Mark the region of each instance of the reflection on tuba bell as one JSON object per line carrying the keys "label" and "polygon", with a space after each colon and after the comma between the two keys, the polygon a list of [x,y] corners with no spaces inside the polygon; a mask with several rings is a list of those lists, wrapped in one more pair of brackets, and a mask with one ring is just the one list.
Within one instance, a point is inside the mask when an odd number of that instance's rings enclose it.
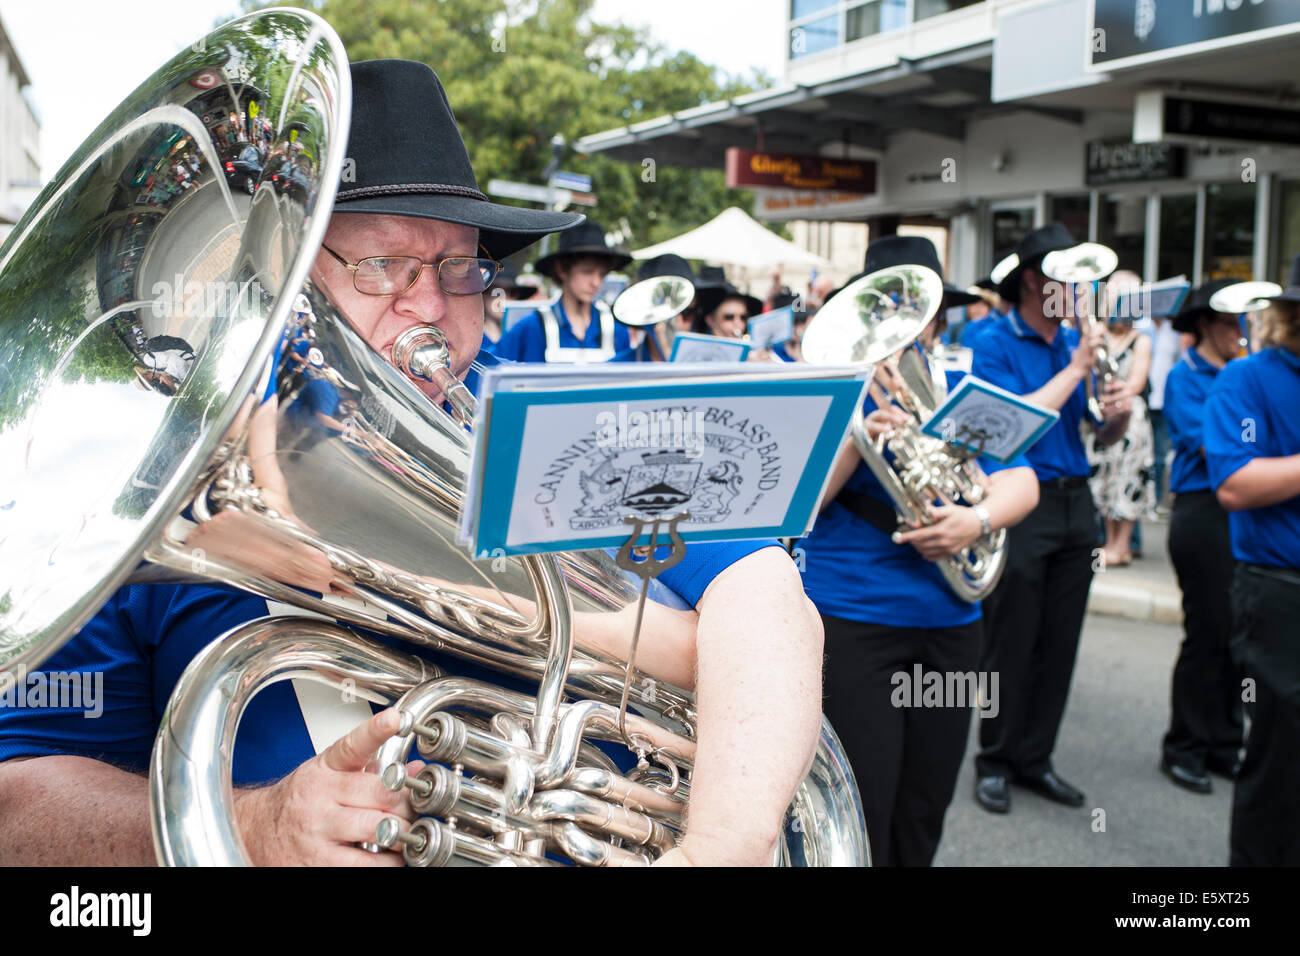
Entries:
{"label": "reflection on tuba bell", "polygon": [[[156,849],[166,864],[243,864],[249,857],[232,817],[231,755],[240,715],[253,694],[274,681],[307,679],[346,689],[364,701],[398,703],[406,723],[379,753],[387,786],[410,789],[424,817],[410,834],[383,828],[376,839],[418,865],[458,862],[645,864],[675,844],[689,792],[695,713],[691,693],[632,674],[636,689],[625,726],[640,747],[638,768],[624,774],[597,742],[624,742],[618,717],[626,666],[619,656],[638,591],[604,552],[532,557],[470,556],[455,540],[469,458],[473,397],[446,369],[446,349],[436,329],[416,329],[394,344],[394,363],[441,386],[456,416],[437,408],[400,372],[375,354],[308,274],[323,237],[343,166],[351,104],[348,64],[337,35],[314,13],[283,9],[250,15],[222,27],[157,71],[77,152],[0,249],[0,459],[0,666],[36,666],[69,639],[123,583],[186,580],[224,583],[300,610],[238,627],[197,656],[176,686],[156,740],[149,784]],[[867,842],[855,785],[834,733],[824,722],[821,746],[794,803],[779,858],[793,865],[863,864]],[[400,647],[416,645],[492,670],[501,683],[454,676]],[[251,149],[261,165],[255,189],[227,178],[226,156]],[[651,593],[665,615],[695,615],[665,590]],[[407,780],[405,761],[418,751],[430,765]],[[184,178],[160,157],[193,157]],[[302,413],[308,391],[333,412]]]}
{"label": "reflection on tuba bell", "polygon": [[[937,313],[943,296],[942,280],[933,270],[918,266],[895,266],[872,273],[846,286],[816,313],[804,334],[803,353],[814,364],[875,364],[871,393],[882,408],[895,401],[913,420],[874,440],[867,432],[864,411],[859,406],[850,430],[859,453],[890,496],[902,522],[930,524],[929,509],[933,502],[979,504],[986,494],[987,478],[975,462],[946,442],[923,434],[918,427],[931,417],[946,396],[946,382],[938,362],[928,360],[915,341]],[[996,585],[1005,564],[1005,529],[1000,529],[937,565],[951,588],[962,599],[973,602],[985,598]]]}

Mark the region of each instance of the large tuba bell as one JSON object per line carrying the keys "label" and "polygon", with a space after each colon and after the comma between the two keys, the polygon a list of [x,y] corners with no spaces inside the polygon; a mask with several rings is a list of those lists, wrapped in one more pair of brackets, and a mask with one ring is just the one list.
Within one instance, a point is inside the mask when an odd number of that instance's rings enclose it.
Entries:
{"label": "large tuba bell", "polygon": [[[978,504],[986,494],[988,480],[976,463],[944,441],[923,434],[919,428],[946,399],[947,386],[938,357],[923,352],[916,340],[938,312],[943,294],[942,279],[933,270],[919,266],[894,266],[868,274],[842,289],[815,314],[804,335],[802,346],[807,361],[817,364],[868,364],[876,366],[870,393],[883,408],[894,401],[912,418],[910,422],[874,439],[867,432],[863,408],[857,408],[850,430],[860,455],[892,499],[901,521],[930,524],[929,509],[933,502]],[[1005,564],[1006,531],[1002,528],[937,564],[947,583],[958,597],[973,602],[985,598],[995,587]]]}
{"label": "large tuba bell", "polygon": [[[123,583],[184,580],[225,583],[266,597],[271,615],[225,634],[190,664],[165,711],[151,767],[151,803],[158,858],[167,864],[242,864],[249,858],[232,816],[231,752],[240,715],[252,695],[276,680],[325,683],[365,701],[399,703],[405,724],[379,753],[387,786],[408,787],[425,818],[408,834],[384,827],[375,840],[419,864],[458,862],[543,864],[558,855],[585,864],[644,864],[674,845],[688,797],[695,715],[692,694],[634,673],[627,719],[619,713],[636,588],[604,552],[522,558],[467,554],[454,540],[471,445],[461,419],[473,415],[473,397],[451,378],[437,329],[416,330],[393,345],[402,369],[443,383],[452,414],[433,406],[406,376],[374,354],[309,275],[342,174],[351,96],[347,57],[329,25],[305,10],[273,10],[232,21],[166,64],[107,120],[44,191],[0,252],[0,668],[37,665],[64,644]],[[833,731],[824,722],[821,746],[794,803],[779,859],[794,865],[865,864],[866,838],[856,787]],[[659,620],[692,620],[695,613],[665,589],[651,594]],[[597,743],[632,739],[639,766],[625,773]],[[405,778],[404,763],[418,751],[430,764],[418,777]],[[496,680],[447,675],[468,663]],[[410,644],[440,652],[439,664],[409,652]]]}

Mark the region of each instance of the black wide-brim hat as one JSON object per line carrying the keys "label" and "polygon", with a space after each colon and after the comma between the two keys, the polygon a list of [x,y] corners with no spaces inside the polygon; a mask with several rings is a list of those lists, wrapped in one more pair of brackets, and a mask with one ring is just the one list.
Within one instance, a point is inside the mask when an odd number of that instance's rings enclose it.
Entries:
{"label": "black wide-brim hat", "polygon": [[610,261],[612,270],[620,270],[632,261],[632,256],[623,249],[609,245],[606,240],[604,229],[594,221],[588,220],[560,234],[557,250],[538,259],[535,264],[536,271],[559,282],[555,267],[561,259],[588,256],[602,257]]}
{"label": "black wide-brim hat", "polygon": [[1044,256],[1051,252],[1072,248],[1078,243],[1060,222],[1052,222],[1027,233],[1017,245],[1014,251],[1018,259],[1016,266],[1002,279],[997,288],[999,296],[1007,302],[1018,303],[1019,299],[1021,275],[1026,268],[1039,266]]}
{"label": "black wide-brim hat", "polygon": [[1225,278],[1212,280],[1192,290],[1188,295],[1178,313],[1176,313],[1171,322],[1174,331],[1195,334],[1197,321],[1201,316],[1208,316],[1217,313],[1210,304],[1211,297],[1222,289],[1237,284],[1242,280]]}
{"label": "black wide-brim hat", "polygon": [[868,246],[864,260],[863,271],[853,276],[836,292],[869,274],[886,268],[909,265],[925,267],[937,273],[943,282],[943,308],[968,305],[981,300],[976,296],[946,281],[935,246],[930,240],[917,236],[902,236],[894,235],[874,240]]}
{"label": "black wide-brim hat", "polygon": [[492,258],[500,260],[551,233],[570,229],[584,221],[585,216],[494,204],[479,190],[465,146],[441,82],[429,65],[407,60],[372,60],[351,64],[353,103],[347,154],[355,181],[341,182],[333,212],[396,215],[445,221],[479,228],[480,242]]}
{"label": "black wide-brim hat", "polygon": [[728,283],[722,286],[712,285],[702,289],[697,286],[696,303],[699,315],[706,316],[718,308],[726,299],[733,298],[741,299],[745,304],[748,317],[753,317],[761,312],[763,303],[756,297],[743,293],[733,285]]}
{"label": "black wide-brim hat", "polygon": [[691,267],[685,259],[678,255],[669,253],[646,260],[641,263],[637,272],[636,281],[668,276],[675,276],[684,278],[696,285],[697,280]]}

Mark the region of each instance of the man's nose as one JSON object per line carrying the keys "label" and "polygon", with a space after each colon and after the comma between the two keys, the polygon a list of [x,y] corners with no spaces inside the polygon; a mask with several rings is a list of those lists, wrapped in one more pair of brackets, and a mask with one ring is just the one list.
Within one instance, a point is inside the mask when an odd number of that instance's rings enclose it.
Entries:
{"label": "man's nose", "polygon": [[436,266],[426,264],[421,270],[414,284],[395,299],[394,310],[403,316],[413,316],[428,324],[435,324],[447,312],[447,302],[446,293],[441,289]]}

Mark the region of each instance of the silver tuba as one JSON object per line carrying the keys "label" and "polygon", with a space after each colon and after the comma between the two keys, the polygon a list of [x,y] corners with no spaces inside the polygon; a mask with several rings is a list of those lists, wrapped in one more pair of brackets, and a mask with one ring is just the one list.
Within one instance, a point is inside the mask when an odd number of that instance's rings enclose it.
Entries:
{"label": "silver tuba", "polygon": [[[932,270],[918,266],[896,266],[870,273],[842,289],[817,312],[806,330],[802,345],[805,358],[815,364],[868,364],[876,366],[870,392],[882,408],[895,401],[911,418],[911,422],[875,439],[867,433],[864,410],[859,406],[851,426],[852,438],[862,458],[890,496],[902,522],[930,524],[929,507],[933,502],[979,504],[987,492],[987,479],[976,463],[949,443],[926,435],[919,430],[946,398],[946,380],[937,357],[923,352],[916,340],[937,313],[944,293],[941,278]],[[967,601],[980,601],[994,589],[1005,565],[1005,528],[978,539],[960,553],[937,563],[954,594]]]}
{"label": "silver tuba", "polygon": [[[344,166],[351,96],[347,57],[329,25],[308,11],[274,9],[228,23],[165,65],[99,128],[37,199],[0,253],[0,668],[37,666],[80,629],[118,587],[131,582],[192,581],[230,585],[266,598],[269,614],[214,641],[185,671],[163,716],[151,766],[151,808],[158,859],[165,864],[246,864],[250,857],[233,820],[231,756],[241,713],[254,694],[277,680],[327,684],[363,701],[398,703],[405,723],[379,754],[387,786],[409,788],[424,817],[412,832],[383,827],[375,842],[401,851],[409,863],[646,864],[675,844],[689,792],[695,713],[692,694],[634,672],[630,712],[619,720],[635,587],[604,552],[523,558],[467,554],[454,540],[471,445],[461,419],[472,414],[472,396],[451,378],[437,329],[418,330],[395,343],[393,360],[409,373],[443,382],[451,413],[434,406],[412,381],[373,352],[309,275]],[[798,865],[864,864],[866,836],[856,785],[833,731],[823,722],[820,748],[791,809],[778,861]],[[651,594],[659,620],[691,623],[696,613],[665,589]],[[625,773],[598,743],[635,741],[638,766]],[[418,752],[430,762],[425,772],[406,779],[404,762]]]}

